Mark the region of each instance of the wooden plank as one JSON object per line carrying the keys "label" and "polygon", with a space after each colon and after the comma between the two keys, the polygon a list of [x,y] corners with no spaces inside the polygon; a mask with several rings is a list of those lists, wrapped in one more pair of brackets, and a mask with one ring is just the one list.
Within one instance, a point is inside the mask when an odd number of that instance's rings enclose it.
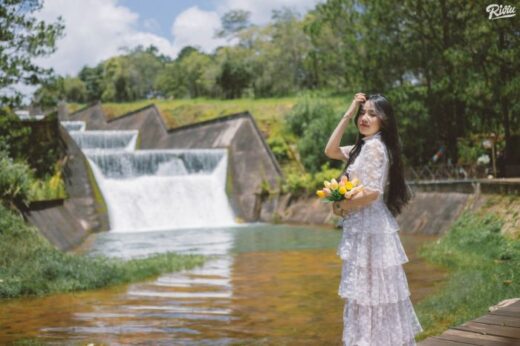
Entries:
{"label": "wooden plank", "polygon": [[516,303],[503,307],[498,308],[500,309],[494,310],[497,311],[497,310],[508,311],[516,312],[520,313],[520,306],[517,306]]}
{"label": "wooden plank", "polygon": [[494,315],[488,314],[475,319],[472,321],[486,324],[504,326],[520,328],[520,315],[518,316],[514,316]]}
{"label": "wooden plank", "polygon": [[430,337],[422,341],[417,344],[419,346],[467,346],[472,344],[457,342],[458,341],[453,341],[441,339],[435,336],[434,337]]}
{"label": "wooden plank", "polygon": [[510,338],[506,338],[497,336],[489,335],[485,335],[477,333],[453,329],[449,329],[439,336],[439,338],[451,340],[461,342],[465,342],[469,343],[473,345],[486,346],[507,346],[518,345],[520,341]]}
{"label": "wooden plank", "polygon": [[497,315],[513,317],[518,317],[520,314],[519,312],[510,311],[506,311],[502,309],[488,313],[490,314],[487,315]]}
{"label": "wooden plank", "polygon": [[456,327],[452,327],[452,329],[471,331],[483,334],[500,336],[520,339],[520,328],[507,327],[490,325],[480,323],[471,321],[463,323],[462,325]]}

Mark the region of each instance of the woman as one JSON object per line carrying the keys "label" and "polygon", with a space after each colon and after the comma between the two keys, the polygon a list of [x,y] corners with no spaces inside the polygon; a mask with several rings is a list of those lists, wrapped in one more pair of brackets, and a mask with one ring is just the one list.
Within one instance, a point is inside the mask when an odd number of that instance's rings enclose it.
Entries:
{"label": "woman", "polygon": [[[333,213],[342,216],[343,235],[337,250],[343,264],[338,294],[346,300],[343,313],[344,328],[342,338],[344,345],[371,346],[415,345],[415,335],[423,330],[418,320],[411,302],[406,275],[402,267],[408,260],[398,235],[399,227],[395,218],[410,198],[404,179],[397,126],[392,107],[386,98],[379,94],[367,96],[357,92],[351,105],[329,139],[325,152],[329,158],[347,161],[345,173],[350,180],[358,178],[365,187],[351,199],[333,203]],[[347,125],[353,117],[359,132],[355,145],[339,147],[340,141]]]}

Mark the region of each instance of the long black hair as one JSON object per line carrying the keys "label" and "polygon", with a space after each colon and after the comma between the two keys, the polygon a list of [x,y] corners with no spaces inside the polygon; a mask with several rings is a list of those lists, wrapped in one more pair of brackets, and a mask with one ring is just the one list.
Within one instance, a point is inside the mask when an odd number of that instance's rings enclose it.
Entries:
{"label": "long black hair", "polygon": [[[394,216],[398,215],[401,211],[403,206],[407,204],[411,197],[410,191],[405,182],[403,165],[401,157],[401,146],[397,129],[397,124],[393,109],[389,101],[381,94],[372,94],[365,100],[372,102],[376,111],[376,115],[379,119],[381,124],[380,128],[381,138],[387,149],[389,157],[389,187],[385,197],[385,202],[388,208]],[[349,158],[343,171],[346,175],[346,170],[355,160],[359,154],[364,143],[363,136],[359,131],[355,143],[349,154]],[[359,117],[365,105],[361,105],[358,110],[354,118],[354,122],[357,127]]]}

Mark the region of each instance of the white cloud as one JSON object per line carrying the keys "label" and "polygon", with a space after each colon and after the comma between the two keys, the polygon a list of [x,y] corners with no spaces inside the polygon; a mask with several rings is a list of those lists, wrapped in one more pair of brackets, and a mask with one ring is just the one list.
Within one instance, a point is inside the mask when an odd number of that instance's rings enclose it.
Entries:
{"label": "white cloud", "polygon": [[84,0],[80,1],[60,0],[46,0],[41,11],[37,13],[38,17],[48,22],[54,22],[58,16],[62,15],[65,26],[65,37],[57,41],[57,50],[53,55],[39,60],[42,65],[48,67],[53,67],[57,73],[76,75],[84,65],[94,65],[118,53],[120,47],[134,47],[140,44],[146,46],[153,44],[158,47],[161,52],[168,55],[174,55],[175,51],[169,40],[151,33],[137,31],[135,28],[138,23],[139,15],[122,6],[117,5],[117,0]]}
{"label": "white cloud", "polygon": [[214,11],[204,11],[195,6],[193,6],[179,14],[175,19],[172,25],[171,32],[174,38],[174,48],[177,54],[183,47],[188,45],[195,46],[199,46],[204,52],[211,53],[216,47],[227,44],[226,40],[219,38],[214,38],[214,34],[217,29],[220,28],[220,16]]}

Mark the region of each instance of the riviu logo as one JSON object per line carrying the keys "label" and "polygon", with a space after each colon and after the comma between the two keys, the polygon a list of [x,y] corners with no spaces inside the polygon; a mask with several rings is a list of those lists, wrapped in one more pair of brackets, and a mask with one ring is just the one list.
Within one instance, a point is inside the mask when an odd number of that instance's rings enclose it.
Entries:
{"label": "riviu logo", "polygon": [[486,7],[486,12],[490,13],[489,14],[489,20],[490,20],[513,17],[516,15],[516,8],[513,6],[507,5],[491,4]]}

